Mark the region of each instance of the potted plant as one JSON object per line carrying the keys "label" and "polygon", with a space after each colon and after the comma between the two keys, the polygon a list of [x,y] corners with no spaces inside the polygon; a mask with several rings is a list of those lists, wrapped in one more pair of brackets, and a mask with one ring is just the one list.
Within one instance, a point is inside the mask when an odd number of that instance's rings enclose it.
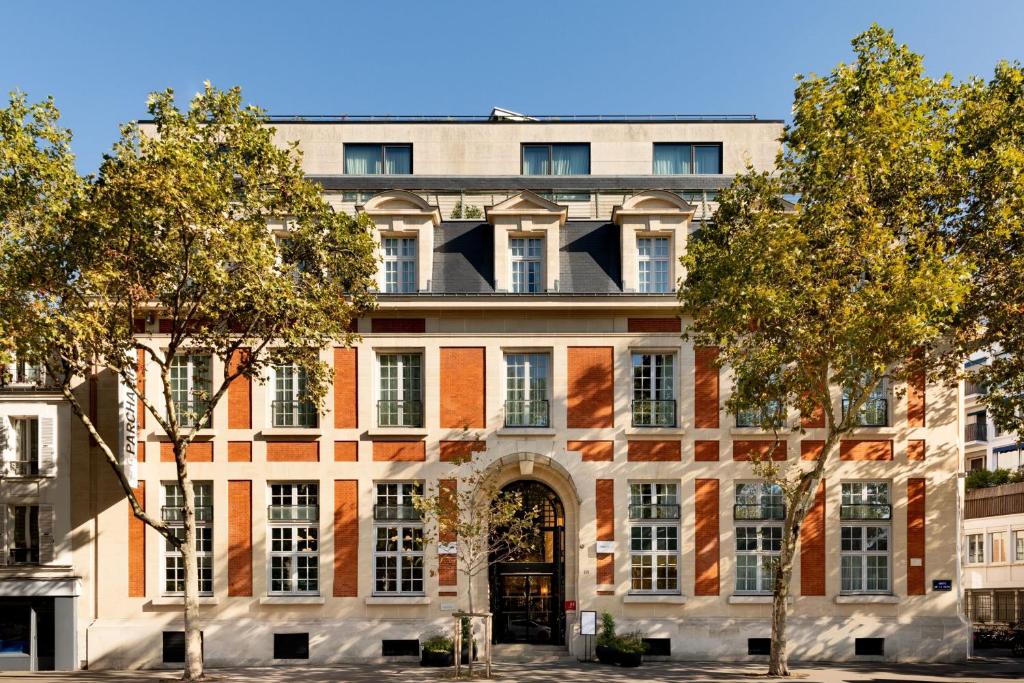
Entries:
{"label": "potted plant", "polygon": [[601,616],[601,627],[596,640],[596,646],[595,650],[598,661],[605,664],[616,664],[615,647],[616,636],[615,631],[615,621],[613,616],[607,612],[603,612]]}
{"label": "potted plant", "polygon": [[615,660],[620,666],[627,667],[637,667],[641,665],[642,661],[642,657],[646,647],[643,639],[644,633],[637,631],[624,636],[616,637],[614,641]]}
{"label": "potted plant", "polygon": [[423,641],[421,648],[421,666],[446,667],[454,665],[454,645],[451,638],[443,634],[439,634],[430,637]]}

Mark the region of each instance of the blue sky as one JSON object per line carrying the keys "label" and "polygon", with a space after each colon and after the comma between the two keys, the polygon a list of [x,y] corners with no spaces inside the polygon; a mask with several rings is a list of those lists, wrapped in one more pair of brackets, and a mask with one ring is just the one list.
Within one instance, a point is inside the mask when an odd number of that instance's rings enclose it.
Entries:
{"label": "blue sky", "polygon": [[755,113],[763,118],[785,118],[789,112],[795,73],[824,72],[850,56],[849,39],[875,21],[896,31],[897,38],[923,54],[932,74],[989,75],[998,58],[1024,60],[1024,2],[984,0],[928,2],[812,0],[793,2],[731,0],[722,2],[489,1],[349,2],[216,1],[51,2],[14,2],[4,8],[4,55],[0,63],[0,88],[25,90],[33,100],[53,94],[74,134],[80,168],[93,171],[116,136],[118,123],[145,116],[146,93],[171,86],[183,98],[195,93],[206,79],[221,87],[241,84],[246,98],[276,114],[486,114],[493,105],[533,114],[600,113]]}

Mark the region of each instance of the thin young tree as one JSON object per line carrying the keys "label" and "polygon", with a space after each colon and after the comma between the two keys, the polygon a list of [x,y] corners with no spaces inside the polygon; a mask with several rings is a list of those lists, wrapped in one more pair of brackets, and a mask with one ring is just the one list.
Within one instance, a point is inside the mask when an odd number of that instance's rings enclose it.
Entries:
{"label": "thin young tree", "polygon": [[[957,151],[951,135],[953,89],[948,78],[937,80],[925,76],[921,57],[895,41],[891,33],[875,26],[853,40],[855,59],[824,76],[803,76],[796,88],[792,123],[785,128],[776,174],[745,172],[720,196],[718,213],[691,239],[683,264],[687,273],[679,294],[684,315],[689,318],[687,334],[696,344],[718,347],[720,364],[733,374],[736,389],[724,406],[731,413],[754,408],[765,429],[781,429],[781,417],[790,415],[793,430],[809,419],[822,429],[824,444],[814,458],[776,466],[766,461],[756,464],[758,472],[781,485],[787,502],[780,556],[774,573],[770,675],[788,676],[786,625],[789,593],[799,529],[813,503],[826,463],[837,457],[841,438],[857,428],[858,416],[884,381],[893,383],[897,393],[921,390],[925,377],[934,378],[951,364],[948,341],[955,336],[957,310],[969,291],[970,262],[951,245],[950,221],[959,207],[955,184],[947,182],[947,173],[956,166]],[[796,207],[783,199],[795,196]]]}
{"label": "thin young tree", "polygon": [[[427,530],[427,537],[437,537],[439,545],[446,545],[449,552],[442,554],[439,547],[437,557],[439,573],[447,558],[454,558],[458,574],[465,576],[466,613],[475,614],[475,579],[482,574],[486,574],[491,566],[530,552],[536,548],[539,542],[537,521],[540,511],[524,500],[521,492],[501,489],[491,475],[472,461],[459,462],[454,477],[440,481],[435,489],[414,498],[413,504],[423,517]],[[472,643],[470,643],[469,674],[473,675]]]}
{"label": "thin young tree", "polygon": [[[245,377],[260,383],[274,365],[294,365],[306,378],[301,398],[319,407],[328,385],[328,371],[319,354],[323,346],[352,343],[351,320],[374,305],[371,291],[376,265],[368,221],[335,212],[304,174],[298,148],[277,144],[261,110],[243,104],[239,89],[220,91],[208,85],[181,111],[170,90],[151,95],[149,129],[128,123],[95,178],[77,181],[69,175],[68,133],[59,130],[52,105],[37,106],[34,119],[16,109],[6,115],[22,153],[14,174],[31,171],[51,156],[59,170],[36,175],[60,179],[51,197],[47,183],[26,181],[27,211],[5,210],[0,246],[0,317],[7,354],[45,364],[72,409],[114,472],[135,515],[181,551],[184,567],[185,680],[202,679],[194,493],[187,451],[233,382]],[[117,445],[96,423],[78,388],[83,379],[106,371],[125,384],[134,384],[137,364],[152,370],[157,391],[140,391],[137,396],[171,446],[183,501],[181,534],[144,510],[120,461]],[[202,371],[185,401],[171,391],[175,360],[191,353],[219,359],[219,372]],[[140,333],[151,315],[161,321],[160,334]]]}

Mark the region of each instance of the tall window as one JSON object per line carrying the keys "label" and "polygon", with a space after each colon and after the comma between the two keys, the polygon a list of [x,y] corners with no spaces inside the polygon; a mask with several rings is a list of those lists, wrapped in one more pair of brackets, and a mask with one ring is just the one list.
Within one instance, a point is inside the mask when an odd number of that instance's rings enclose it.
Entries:
{"label": "tall window", "polygon": [[633,426],[674,426],[676,417],[676,404],[674,390],[674,355],[663,353],[633,353],[632,357],[633,389],[632,410]]}
{"label": "tall window", "polygon": [[380,386],[378,408],[378,426],[419,427],[423,426],[422,391],[422,356],[417,353],[397,353],[378,355]]}
{"label": "tall window", "polygon": [[315,406],[306,396],[306,373],[304,369],[298,366],[289,364],[274,365],[274,398],[272,405],[273,427],[317,427],[317,414]]}
{"label": "tall window", "polygon": [[345,174],[358,175],[403,175],[412,173],[412,145],[406,144],[344,144],[344,168]]}
{"label": "tall window", "polygon": [[637,250],[638,260],[637,264],[639,291],[646,293],[665,293],[671,291],[670,282],[670,239],[666,237],[642,237],[637,239]]}
{"label": "tall window", "polygon": [[1015,561],[1020,562],[1024,562],[1024,531],[1014,531]]}
{"label": "tall window", "polygon": [[993,532],[989,534],[989,544],[991,556],[989,562],[996,563],[1007,562],[1007,535],[1005,531],[999,532]]}
{"label": "tall window", "polygon": [[14,434],[16,459],[10,465],[13,476],[35,476],[39,474],[39,419],[35,417],[19,417],[11,419]]}
{"label": "tall window", "polygon": [[375,529],[374,564],[374,592],[378,594],[422,594],[424,590],[424,542],[422,519],[413,504],[414,497],[422,493],[422,485],[418,482],[381,482],[376,484],[376,500],[374,509]]}
{"label": "tall window", "polygon": [[653,171],[655,175],[704,174],[722,174],[722,148],[720,144],[654,143],[654,164]]}
{"label": "tall window", "polygon": [[270,542],[270,594],[286,594],[319,593],[319,546],[318,523],[319,518],[318,485],[313,483],[281,483],[270,485],[271,504],[268,509],[268,519]]}
{"label": "tall window", "polygon": [[[862,426],[888,426],[888,404],[889,386],[887,378],[883,378],[877,384],[865,402],[860,408],[856,418],[856,424]],[[851,401],[848,391],[844,390],[842,402],[842,409],[845,417],[850,407]]]}
{"label": "tall window", "polygon": [[765,482],[737,482],[735,490],[734,514],[736,547],[736,593],[772,593],[774,579],[778,565],[782,539],[782,522],[786,516],[782,491],[778,485]]}
{"label": "tall window", "polygon": [[555,175],[590,175],[590,145],[585,143],[578,144],[522,144],[522,174],[530,176]]}
{"label": "tall window", "polygon": [[841,485],[841,545],[840,549],[841,591],[857,593],[886,593],[890,591],[891,513],[890,487],[888,482],[848,482]]}
{"label": "tall window", "polygon": [[679,591],[679,509],[678,488],[676,484],[666,483],[630,483],[629,513],[630,527],[631,592],[675,593]]}
{"label": "tall window", "polygon": [[[212,376],[210,370],[210,356],[198,354],[175,355],[171,362],[170,373],[171,395],[180,424],[185,427],[194,427],[208,408],[212,390]],[[212,417],[203,424],[203,427],[211,427]]]}
{"label": "tall window", "polygon": [[408,293],[417,291],[417,238],[403,238],[385,237],[383,241],[384,262],[385,270],[385,293]]}
{"label": "tall window", "polygon": [[[193,486],[195,501],[196,536],[195,540],[199,581],[199,593],[208,595],[213,593],[213,530],[212,526],[213,512],[213,501],[212,482],[195,482]],[[164,483],[163,488],[164,503],[161,511],[163,519],[177,538],[184,539],[185,534],[183,513],[184,495],[177,483]],[[183,594],[185,590],[185,570],[184,561],[180,549],[169,541],[165,541],[164,560],[164,594]]]}
{"label": "tall window", "polygon": [[506,379],[505,425],[511,427],[549,427],[549,406],[548,391],[550,379],[550,355],[543,353],[507,353],[505,357]]}
{"label": "tall window", "polygon": [[980,564],[985,562],[984,543],[984,534],[972,534],[967,536],[967,562],[973,564]]}
{"label": "tall window", "polygon": [[543,278],[544,238],[521,237],[509,239],[509,250],[511,266],[512,291],[518,293],[537,293],[543,290]]}
{"label": "tall window", "polygon": [[9,534],[8,562],[14,564],[38,564],[40,560],[39,527],[39,506],[31,505],[13,505],[11,509],[11,517],[14,525]]}
{"label": "tall window", "polygon": [[44,365],[29,363],[23,360],[16,360],[4,366],[0,364],[0,386],[32,386],[46,384],[46,371]]}

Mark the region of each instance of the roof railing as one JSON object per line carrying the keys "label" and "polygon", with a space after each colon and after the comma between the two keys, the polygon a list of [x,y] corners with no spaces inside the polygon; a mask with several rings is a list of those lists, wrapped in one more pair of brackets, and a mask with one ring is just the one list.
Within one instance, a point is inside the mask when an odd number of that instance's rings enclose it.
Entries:
{"label": "roof railing", "polygon": [[510,119],[496,118],[489,115],[421,115],[417,114],[405,115],[379,114],[276,114],[264,116],[268,122],[410,122],[494,122],[498,123],[537,122],[621,122],[644,121],[662,122],[715,121],[759,121],[757,115],[753,114],[564,114],[530,115],[521,119]]}

